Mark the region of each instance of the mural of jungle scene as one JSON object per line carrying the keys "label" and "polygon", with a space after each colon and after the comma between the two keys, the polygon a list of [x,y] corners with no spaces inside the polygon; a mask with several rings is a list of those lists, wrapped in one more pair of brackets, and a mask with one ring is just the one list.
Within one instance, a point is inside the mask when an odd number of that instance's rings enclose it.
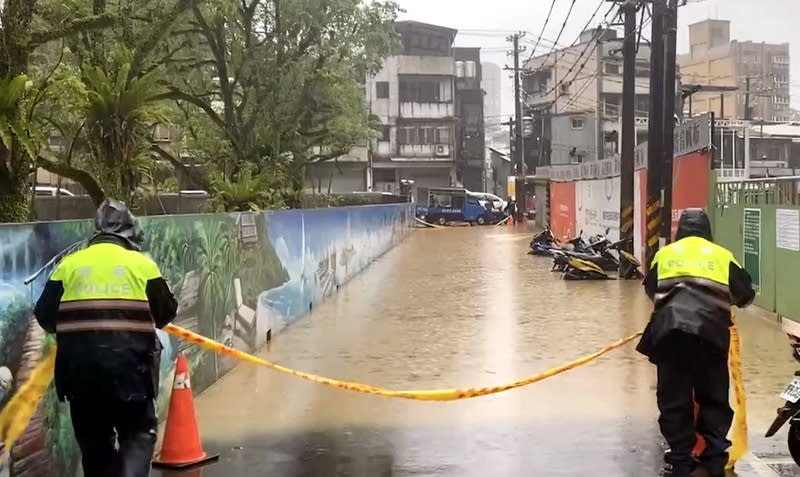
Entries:
{"label": "mural of jungle scene", "polygon": [[[250,353],[326,297],[400,241],[413,229],[413,206],[402,204],[358,207],[249,213],[147,217],[137,221],[146,235],[143,250],[155,259],[180,303],[175,324]],[[16,390],[26,381],[41,356],[43,347],[55,339],[42,331],[31,314],[32,307],[55,264],[48,264],[54,256],[89,237],[94,229],[90,221],[0,225],[0,407],[4,406]],[[0,445],[0,477],[72,477],[79,474],[79,455],[66,406],[58,402],[54,390],[50,389],[21,440],[9,452]],[[194,393],[201,392],[238,363],[184,343],[158,331],[164,348],[161,361],[161,387],[158,404],[160,418],[166,415],[177,353],[185,353],[190,363]],[[28,286],[23,282],[43,266],[46,270]]]}

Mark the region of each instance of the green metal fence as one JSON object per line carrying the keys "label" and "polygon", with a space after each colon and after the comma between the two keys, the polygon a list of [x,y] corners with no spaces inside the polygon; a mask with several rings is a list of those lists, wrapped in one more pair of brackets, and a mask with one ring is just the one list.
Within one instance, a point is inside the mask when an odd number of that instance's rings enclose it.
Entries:
{"label": "green metal fence", "polygon": [[758,290],[756,305],[784,317],[800,322],[800,292],[796,285],[800,270],[800,199],[799,192],[800,177],[790,177],[712,184],[712,220],[716,242],[732,251],[740,262],[750,273]]}

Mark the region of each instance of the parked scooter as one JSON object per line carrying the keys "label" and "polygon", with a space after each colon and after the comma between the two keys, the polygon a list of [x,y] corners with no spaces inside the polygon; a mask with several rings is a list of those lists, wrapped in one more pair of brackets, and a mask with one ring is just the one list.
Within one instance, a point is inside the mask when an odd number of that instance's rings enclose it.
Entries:
{"label": "parked scooter", "polygon": [[[786,387],[780,396],[785,402],[783,406],[777,410],[778,414],[766,433],[766,437],[772,437],[783,427],[786,422],[790,424],[788,435],[788,446],[790,454],[797,465],[800,465],[800,371],[796,371],[792,380]],[[794,350],[793,355],[796,361],[800,362],[800,344],[794,341],[793,346]]]}
{"label": "parked scooter", "polygon": [[593,253],[586,242],[582,237],[583,231],[581,230],[578,235],[569,241],[568,242],[571,246],[571,248],[565,248],[551,249],[551,254],[554,260],[551,271],[563,272],[566,268],[571,254],[580,253]]}
{"label": "parked scooter", "polygon": [[[602,247],[597,255],[571,254],[564,270],[564,279],[571,280],[602,280],[615,279],[616,277],[607,272],[622,271],[619,275],[623,279],[642,279],[643,275],[640,270],[641,264],[635,256],[622,249],[623,245],[631,239],[611,243],[606,240],[607,244],[595,244],[596,247]],[[616,251],[620,257],[613,255],[612,250]]]}
{"label": "parked scooter", "polygon": [[551,256],[553,251],[560,249],[558,241],[548,226],[541,233],[535,234],[530,243],[530,249],[529,254],[539,256]]}
{"label": "parked scooter", "polygon": [[610,230],[606,229],[606,235],[599,234],[590,238],[588,244],[582,240],[571,250],[560,250],[553,253],[554,258],[553,271],[565,271],[569,265],[569,260],[573,258],[582,259],[597,264],[602,269],[613,270],[617,270],[618,265],[614,256],[609,254],[602,253],[609,247],[610,243],[607,239],[606,236]]}
{"label": "parked scooter", "polygon": [[566,268],[562,276],[563,280],[608,280],[613,279],[610,275],[599,266],[593,262],[578,258],[570,257]]}

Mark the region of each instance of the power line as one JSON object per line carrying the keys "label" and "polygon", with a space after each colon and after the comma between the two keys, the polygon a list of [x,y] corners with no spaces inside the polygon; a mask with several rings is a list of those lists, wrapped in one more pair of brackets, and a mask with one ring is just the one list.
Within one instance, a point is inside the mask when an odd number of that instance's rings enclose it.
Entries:
{"label": "power line", "polygon": [[[584,26],[581,33],[588,29],[596,17],[605,0],[602,0],[590,18]],[[568,48],[562,48],[559,55],[556,56],[555,63],[560,62],[568,53],[575,54]],[[601,22],[602,23],[606,22],[616,5],[612,4],[611,6],[605,14]],[[554,48],[541,62],[542,65],[545,65],[552,55],[555,50]],[[570,47],[570,48],[580,44],[581,35],[579,35]],[[587,43],[587,48],[594,40],[594,38]],[[579,58],[583,56],[582,52]],[[555,45],[558,42],[554,42]]]}
{"label": "power line", "polygon": [[553,43],[553,47],[546,57],[544,61],[546,61],[556,50],[557,46],[564,31],[567,23],[575,5],[576,0],[572,0],[567,15],[555,40]]}
{"label": "power line", "polygon": [[[583,70],[588,63],[594,53],[598,49],[600,42],[598,41],[604,31],[608,29],[608,27],[605,28],[598,28],[594,36],[592,41],[588,42],[586,47],[581,54],[581,58],[587,52],[592,45],[595,45],[591,53],[586,58],[580,66],[572,80],[570,82],[574,81]],[[562,79],[555,85],[544,93],[538,96],[547,96],[554,91],[561,87],[577,65],[577,60],[568,70]],[[650,19],[642,24],[641,24],[640,28],[644,28],[651,19]]]}
{"label": "power line", "polygon": [[[552,2],[544,23],[540,33],[534,46],[530,54],[526,63],[533,57],[537,49],[545,31],[549,23],[554,7],[556,3],[556,0],[552,0]],[[575,2],[573,1],[573,7]],[[557,40],[554,44],[557,44]]]}

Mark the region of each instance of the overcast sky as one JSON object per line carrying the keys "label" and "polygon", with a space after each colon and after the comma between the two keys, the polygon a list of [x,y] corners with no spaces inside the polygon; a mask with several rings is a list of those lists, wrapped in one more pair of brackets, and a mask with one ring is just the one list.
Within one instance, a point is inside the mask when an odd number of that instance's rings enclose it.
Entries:
{"label": "overcast sky", "polygon": [[[404,10],[401,19],[415,20],[460,29],[456,42],[457,46],[479,46],[484,48],[482,59],[501,65],[511,64],[504,50],[507,45],[505,35],[516,30],[529,31],[528,38],[535,41],[541,31],[552,0],[398,0]],[[792,106],[800,110],[800,56],[796,56],[800,45],[800,11],[797,0],[689,0],[688,6],[681,7],[679,14],[678,53],[688,52],[688,25],[709,18],[731,20],[731,39],[759,41],[774,43],[790,42],[792,57]],[[574,0],[575,5],[559,42],[567,45],[573,42],[599,4],[599,0]],[[555,7],[536,54],[549,52],[567,15],[572,0],[556,0]],[[507,79],[503,91],[503,110],[505,114],[513,112],[512,83]],[[608,8],[604,6],[597,18],[601,18]]]}

